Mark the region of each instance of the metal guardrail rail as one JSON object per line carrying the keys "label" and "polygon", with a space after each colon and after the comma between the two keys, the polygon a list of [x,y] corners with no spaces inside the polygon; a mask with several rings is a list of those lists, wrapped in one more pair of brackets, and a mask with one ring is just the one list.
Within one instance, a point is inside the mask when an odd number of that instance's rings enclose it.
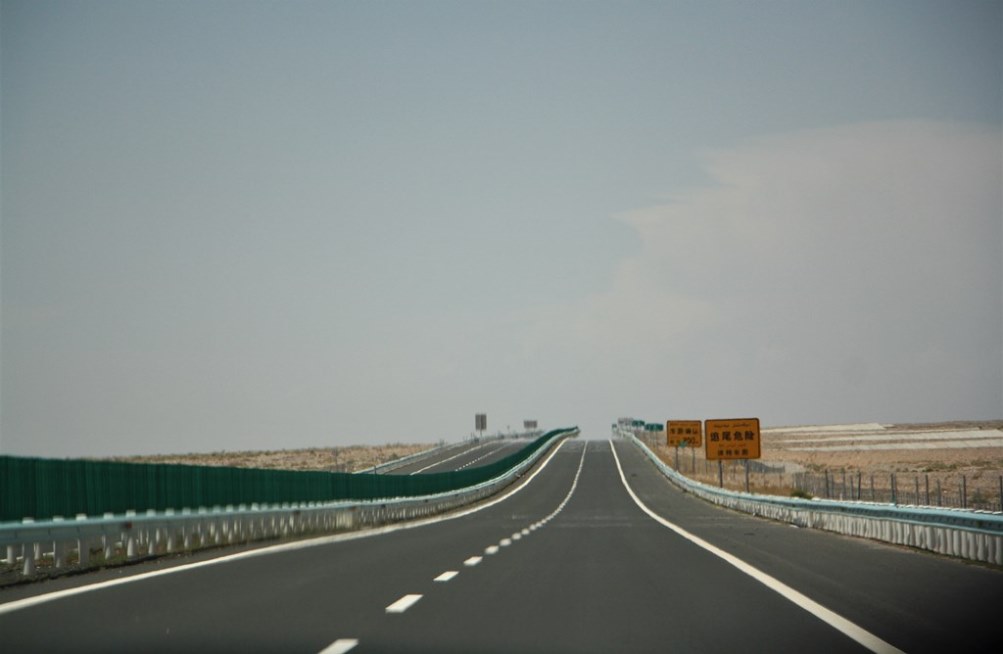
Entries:
{"label": "metal guardrail rail", "polygon": [[4,564],[19,567],[22,575],[33,576],[40,561],[51,559],[53,568],[67,567],[72,559],[79,566],[89,566],[92,552],[101,552],[106,562],[122,550],[127,560],[221,545],[354,529],[422,518],[454,509],[489,497],[516,480],[560,440],[578,435],[578,428],[558,432],[526,459],[498,477],[464,489],[427,496],[330,503],[313,502],[276,505],[246,505],[146,512],[93,518],[82,515],[75,519],[55,519],[42,522],[0,523],[0,552],[5,553]]}
{"label": "metal guardrail rail", "polygon": [[462,443],[440,445],[409,455],[396,459],[375,465],[365,469],[355,471],[351,474],[365,474],[370,473],[374,474],[385,473],[408,464],[412,462],[434,454],[434,453],[463,445]]}
{"label": "metal guardrail rail", "polygon": [[854,501],[790,498],[730,491],[692,480],[669,467],[631,432],[617,429],[618,436],[634,443],[670,481],[696,496],[724,507],[802,527],[818,529],[927,550],[950,556],[1003,566],[1003,513]]}
{"label": "metal guardrail rail", "polygon": [[[351,474],[363,474],[370,473],[374,474],[387,473],[439,452],[462,447],[469,444],[468,442],[460,442],[456,443],[446,443],[412,454],[396,459],[375,465],[362,470],[355,471]],[[524,438],[534,438],[543,434],[539,431],[533,431],[508,435],[499,435],[487,436],[480,439],[485,442],[496,440],[502,440],[507,437]]]}

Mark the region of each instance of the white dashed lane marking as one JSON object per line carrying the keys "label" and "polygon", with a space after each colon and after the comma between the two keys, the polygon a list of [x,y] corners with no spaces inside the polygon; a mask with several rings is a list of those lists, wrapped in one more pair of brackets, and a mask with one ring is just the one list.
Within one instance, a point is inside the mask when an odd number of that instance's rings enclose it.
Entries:
{"label": "white dashed lane marking", "polygon": [[404,596],[386,608],[386,613],[403,613],[416,603],[422,598],[422,594],[409,594]]}
{"label": "white dashed lane marking", "polygon": [[[537,522],[512,534],[510,538],[504,538],[496,545],[487,546],[484,554],[491,555],[497,554],[501,547],[507,547],[545,525],[561,512],[570,499],[576,488],[583,465],[587,444],[583,450],[578,469],[568,494],[554,512]],[[422,598],[422,594],[408,594],[385,608],[387,614],[399,614],[405,612]],[[320,654],[345,654],[356,647],[360,641],[355,639],[339,639],[323,650]],[[435,578],[435,582],[445,583],[459,575],[458,571],[445,571]],[[481,556],[471,556],[463,562],[464,566],[469,567],[477,566],[483,560]]]}
{"label": "white dashed lane marking", "polygon": [[[510,538],[504,538],[496,545],[489,546],[483,551],[487,555],[496,555],[500,550],[500,548],[511,546],[514,541],[520,540],[523,536],[527,536],[533,531],[543,526],[560,513],[569,501],[577,486],[583,467],[586,452],[588,448],[587,442],[582,450],[580,461],[570,489],[565,497],[559,505],[551,514],[537,522],[519,531],[512,534]],[[469,567],[475,565],[481,561],[481,557],[472,557],[463,563]]]}
{"label": "white dashed lane marking", "polygon": [[357,646],[359,642],[357,639],[338,639],[319,653],[322,654],[345,654]]}

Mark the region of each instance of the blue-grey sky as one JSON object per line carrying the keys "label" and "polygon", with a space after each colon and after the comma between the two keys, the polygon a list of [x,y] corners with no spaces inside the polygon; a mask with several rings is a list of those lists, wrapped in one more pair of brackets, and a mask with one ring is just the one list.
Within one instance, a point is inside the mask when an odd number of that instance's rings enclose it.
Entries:
{"label": "blue-grey sky", "polygon": [[518,427],[529,417],[547,427],[580,424],[587,435],[603,437],[616,417],[698,419],[756,415],[767,425],[870,421],[921,421],[1003,418],[1003,4],[997,1],[657,2],[58,2],[1,0],[0,9],[2,339],[0,343],[0,453],[53,456],[261,449],[464,438],[472,431],[475,412],[487,412],[489,431]]}

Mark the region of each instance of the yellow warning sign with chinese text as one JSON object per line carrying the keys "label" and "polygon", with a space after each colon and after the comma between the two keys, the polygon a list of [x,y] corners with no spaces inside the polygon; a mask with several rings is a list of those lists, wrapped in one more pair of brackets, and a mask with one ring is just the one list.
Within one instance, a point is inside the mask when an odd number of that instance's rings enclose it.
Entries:
{"label": "yellow warning sign with chinese text", "polygon": [[758,418],[706,420],[704,427],[706,442],[706,460],[759,459],[761,456],[760,424]]}
{"label": "yellow warning sign with chinese text", "polygon": [[666,422],[667,443],[669,447],[678,447],[682,446],[691,447],[702,447],[702,423],[698,420],[674,420]]}

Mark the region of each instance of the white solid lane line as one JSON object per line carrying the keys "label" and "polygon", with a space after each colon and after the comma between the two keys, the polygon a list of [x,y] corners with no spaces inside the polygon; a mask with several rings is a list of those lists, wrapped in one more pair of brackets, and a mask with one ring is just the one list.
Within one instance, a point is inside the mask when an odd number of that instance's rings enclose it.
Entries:
{"label": "white solid lane line", "polygon": [[448,582],[459,574],[457,571],[445,571],[433,580],[439,582]]}
{"label": "white solid lane line", "polygon": [[339,639],[320,652],[319,654],[345,654],[357,646],[359,642],[357,639]]}
{"label": "white solid lane line", "polygon": [[482,561],[482,557],[478,556],[473,556],[464,561],[464,565],[468,567],[472,567],[477,565]]}
{"label": "white solid lane line", "polygon": [[217,558],[139,574],[44,594],[0,604],[0,615],[67,597],[124,584],[133,583],[156,577],[248,558],[303,549],[386,534],[401,530],[424,526],[467,516],[495,505],[507,499],[527,486],[546,467],[567,441],[567,438],[559,443],[524,481],[490,501],[453,513],[368,529],[263,547]]}
{"label": "white solid lane line", "polygon": [[422,594],[409,594],[404,596],[389,606],[385,608],[386,613],[395,613],[399,614],[404,612],[407,610],[422,598]]}
{"label": "white solid lane line", "polygon": [[873,652],[884,654],[905,654],[897,648],[811,599],[787,585],[733,555],[726,552],[658,515],[643,503],[629,486],[615,450],[614,444],[611,439],[610,446],[622,482],[629,495],[638,506],[653,519],[693,543],[720,558],[844,634]]}
{"label": "white solid lane line", "polygon": [[482,444],[473,448],[467,449],[453,456],[431,464],[409,474],[414,475],[421,473],[431,468],[453,460],[459,457],[482,448],[488,444]]}

